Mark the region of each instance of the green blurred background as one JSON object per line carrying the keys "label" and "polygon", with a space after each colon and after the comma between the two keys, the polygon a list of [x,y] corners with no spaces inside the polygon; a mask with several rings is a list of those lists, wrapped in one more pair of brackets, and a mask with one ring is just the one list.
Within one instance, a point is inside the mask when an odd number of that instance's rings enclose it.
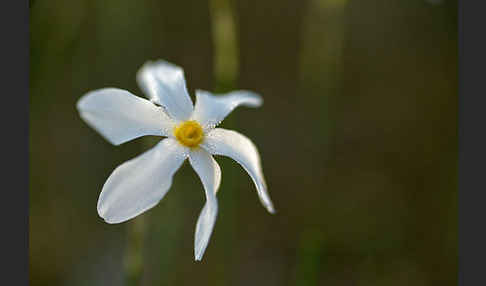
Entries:
{"label": "green blurred background", "polygon": [[[30,285],[424,285],[457,285],[457,2],[444,0],[197,0],[189,1],[123,0],[87,1],[30,0]],[[75,108],[76,101],[87,91],[109,86],[123,88],[143,97],[135,81],[135,72],[145,61],[160,58],[183,66],[191,95],[196,88],[222,92],[238,88],[251,89],[263,95],[265,103],[261,109],[239,108],[224,121],[223,127],[237,130],[251,138],[259,148],[270,193],[277,210],[277,215],[269,215],[260,204],[251,180],[239,165],[227,158],[218,157],[223,175],[219,196],[220,211],[213,235],[202,262],[196,263],[193,258],[193,243],[196,220],[205,201],[203,189],[198,177],[186,162],[175,176],[171,190],[155,208],[131,221],[116,225],[105,224],[97,215],[96,204],[102,185],[115,167],[154,145],[158,139],[154,137],[143,138],[114,147],[81,120]]]}

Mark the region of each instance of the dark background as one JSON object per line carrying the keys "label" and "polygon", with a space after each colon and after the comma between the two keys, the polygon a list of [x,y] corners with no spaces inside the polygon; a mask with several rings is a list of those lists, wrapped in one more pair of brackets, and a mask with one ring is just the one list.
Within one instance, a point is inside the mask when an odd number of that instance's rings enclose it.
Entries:
{"label": "dark background", "polygon": [[[186,285],[190,284],[209,285],[457,285],[457,1],[381,0],[329,0],[149,1],[60,1],[30,0],[30,219],[29,223],[30,285]],[[146,60],[162,58],[184,67],[190,93],[196,88],[223,92],[238,88],[250,89],[261,93],[265,102],[261,109],[238,109],[224,121],[223,127],[237,130],[251,138],[259,148],[270,194],[277,210],[277,215],[269,215],[260,204],[251,180],[239,166],[228,158],[218,157],[223,175],[219,196],[220,211],[213,235],[202,262],[196,263],[193,258],[194,227],[204,201],[203,187],[196,175],[186,163],[176,175],[171,190],[156,207],[134,220],[118,225],[105,224],[97,215],[96,202],[103,183],[115,167],[157,143],[157,138],[141,138],[114,148],[81,120],[75,108],[76,101],[87,91],[109,86],[124,88],[142,97],[135,81],[135,72]]]}

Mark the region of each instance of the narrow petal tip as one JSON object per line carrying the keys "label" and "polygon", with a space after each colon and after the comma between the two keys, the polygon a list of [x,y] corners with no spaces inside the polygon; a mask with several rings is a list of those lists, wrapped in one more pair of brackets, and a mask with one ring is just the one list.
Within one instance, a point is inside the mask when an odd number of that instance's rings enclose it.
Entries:
{"label": "narrow petal tip", "polygon": [[98,213],[99,217],[103,219],[104,221],[105,222],[109,224],[118,224],[126,221],[130,219],[121,219],[109,214],[108,213],[108,209],[104,208],[98,207]]}
{"label": "narrow petal tip", "polygon": [[251,91],[245,91],[247,90],[241,92],[246,92],[250,97],[250,99],[247,105],[247,106],[254,107],[259,107],[263,105],[263,99],[261,95]]}
{"label": "narrow petal tip", "polygon": [[202,258],[204,254],[205,250],[205,248],[197,248],[197,246],[194,253],[195,261],[202,261]]}
{"label": "narrow petal tip", "polygon": [[97,208],[98,216],[103,219],[106,223],[111,224],[113,224],[120,223],[110,218],[107,214],[108,210],[106,206],[100,203],[98,203]]}

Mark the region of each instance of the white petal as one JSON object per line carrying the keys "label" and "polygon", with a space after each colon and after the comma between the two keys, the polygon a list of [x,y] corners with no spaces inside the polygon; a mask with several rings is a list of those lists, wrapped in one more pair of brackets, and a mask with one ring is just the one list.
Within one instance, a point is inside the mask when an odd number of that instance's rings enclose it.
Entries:
{"label": "white petal", "polygon": [[139,70],[137,73],[137,81],[140,87],[149,98],[154,102],[164,107],[169,115],[173,118],[179,120],[187,120],[191,114],[193,109],[193,104],[188,93],[184,76],[183,69],[171,63],[162,60],[158,60],[154,62],[150,61],[145,63]]}
{"label": "white petal", "polygon": [[197,222],[195,236],[195,260],[201,260],[210,239],[216,219],[218,210],[218,206],[216,197],[216,193],[219,188],[221,180],[221,171],[219,166],[212,156],[208,152],[201,148],[191,151],[189,158],[191,164],[199,176],[203,184],[206,195],[206,203],[203,208]]}
{"label": "white petal", "polygon": [[191,118],[199,122],[206,129],[213,128],[217,125],[234,109],[240,105],[251,107],[259,107],[262,103],[262,98],[257,94],[250,91],[240,90],[227,93],[223,95],[214,95],[209,92],[201,90],[196,90],[196,104]]}
{"label": "white petal", "polygon": [[267,187],[264,178],[261,166],[260,159],[256,146],[245,136],[237,132],[220,128],[216,128],[207,133],[202,144],[203,147],[212,154],[228,156],[238,162],[248,173],[252,179],[257,189],[260,200],[270,213],[274,213],[273,205],[267,191]]}
{"label": "white petal", "polygon": [[106,139],[113,144],[117,145],[141,136],[148,135],[167,136],[172,129],[175,123],[166,115],[162,108],[158,107],[149,101],[145,99],[138,97],[125,90],[113,88],[105,88],[89,92],[77,101],[77,107],[81,117],[86,123],[96,130]]}
{"label": "white petal", "polygon": [[142,213],[156,205],[164,196],[171,186],[173,174],[179,169],[185,159],[188,155],[188,151],[175,140],[170,138],[163,140],[154,147],[141,155],[118,166],[109,177],[104,185],[98,201],[97,209],[99,215],[109,223],[119,223],[132,218]]}

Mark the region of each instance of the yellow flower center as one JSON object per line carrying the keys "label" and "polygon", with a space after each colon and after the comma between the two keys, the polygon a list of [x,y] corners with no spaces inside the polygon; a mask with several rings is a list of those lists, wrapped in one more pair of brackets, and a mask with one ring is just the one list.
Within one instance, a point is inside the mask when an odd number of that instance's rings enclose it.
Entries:
{"label": "yellow flower center", "polygon": [[198,122],[194,121],[185,121],[180,124],[174,128],[174,135],[181,144],[188,147],[194,148],[198,146],[202,142],[204,134],[203,135],[203,130],[201,126]]}

